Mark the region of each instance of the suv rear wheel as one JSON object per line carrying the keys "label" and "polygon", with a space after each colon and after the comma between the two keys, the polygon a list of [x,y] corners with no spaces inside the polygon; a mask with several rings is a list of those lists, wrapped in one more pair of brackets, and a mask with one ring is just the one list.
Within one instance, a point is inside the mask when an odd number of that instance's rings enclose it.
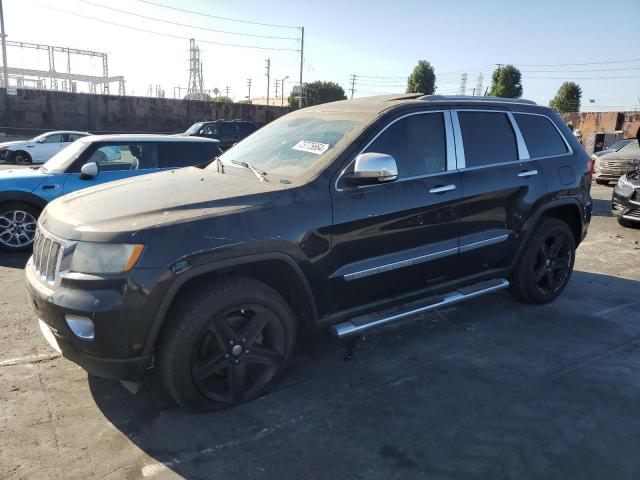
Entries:
{"label": "suv rear wheel", "polygon": [[230,407],[259,396],[273,381],[283,369],[294,347],[296,335],[296,323],[294,315],[289,306],[279,293],[264,283],[245,277],[228,277],[209,283],[187,294],[171,312],[161,338],[157,353],[159,371],[164,386],[180,406],[192,410],[215,410]]}
{"label": "suv rear wheel", "polygon": [[513,271],[510,286],[510,292],[517,298],[528,303],[540,304],[552,301],[563,291],[567,284],[571,275],[575,260],[575,240],[572,232],[566,223],[560,220],[552,218],[543,218],[538,224],[528,241]]}

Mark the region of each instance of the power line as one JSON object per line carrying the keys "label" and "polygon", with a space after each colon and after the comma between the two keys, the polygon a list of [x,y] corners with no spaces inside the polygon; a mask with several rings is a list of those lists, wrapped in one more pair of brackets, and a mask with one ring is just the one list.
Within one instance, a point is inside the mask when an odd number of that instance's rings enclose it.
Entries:
{"label": "power line", "polygon": [[[38,4],[40,6],[54,11],[58,11],[64,13],[82,18],[128,29],[156,35],[183,40],[190,40],[190,37],[187,37],[160,32],[122,24],[81,14],[63,9],[52,7],[48,5]],[[288,48],[263,47],[251,45],[235,44],[198,39],[199,43],[204,43],[216,45],[243,48],[266,50],[283,51],[293,51],[298,52],[301,50]]]}
{"label": "power line", "polygon": [[[626,76],[610,76],[588,77],[566,77],[568,76],[560,77],[542,77],[526,75],[526,78],[535,79],[559,80],[574,80],[597,79],[621,79],[636,78],[640,78],[640,76],[636,75]],[[562,72],[557,72],[560,73]]]}
{"label": "power line", "polygon": [[252,37],[259,38],[265,38],[283,40],[297,40],[297,37],[284,37],[264,35],[253,34],[229,31],[214,29],[176,22],[145,15],[105,5],[98,4],[88,0],[79,0],[80,2],[101,8],[133,16],[178,26],[226,34]]}
{"label": "power line", "polygon": [[242,23],[272,27],[283,28],[300,29],[300,27],[295,26],[283,25],[264,23],[233,18],[227,17],[217,16],[201,12],[194,11],[170,6],[154,2],[147,0],[135,0],[139,2],[156,6],[176,11],[213,18],[229,21]]}
{"label": "power line", "polygon": [[571,66],[594,65],[606,64],[625,63],[629,63],[636,62],[640,61],[640,58],[633,59],[604,61],[593,62],[577,63],[548,64],[516,64],[516,66],[525,67],[544,67],[567,66]]}
{"label": "power line", "polygon": [[640,70],[640,67],[626,67],[624,68],[617,68],[595,69],[571,70],[522,70],[521,73],[573,73],[603,72],[616,71]]}

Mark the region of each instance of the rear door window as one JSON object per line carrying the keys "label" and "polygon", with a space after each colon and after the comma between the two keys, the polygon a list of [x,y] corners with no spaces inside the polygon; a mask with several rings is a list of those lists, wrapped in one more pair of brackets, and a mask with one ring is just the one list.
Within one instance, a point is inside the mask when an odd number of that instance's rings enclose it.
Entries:
{"label": "rear door window", "polygon": [[161,168],[177,168],[203,164],[211,160],[217,155],[221,154],[217,143],[211,142],[162,142],[159,147],[160,151],[159,163]]}
{"label": "rear door window", "polygon": [[463,141],[466,167],[475,167],[492,164],[509,162],[518,160],[517,146],[515,136],[509,119],[506,113],[498,112],[489,112],[459,111],[458,115]]}
{"label": "rear door window", "polygon": [[237,128],[235,124],[233,123],[220,123],[219,126],[220,135],[224,137],[233,136],[237,134]]}
{"label": "rear door window", "polygon": [[523,114],[513,114],[524,139],[527,149],[531,158],[537,158],[564,154],[568,152],[566,144],[558,131],[552,123],[546,116]]}

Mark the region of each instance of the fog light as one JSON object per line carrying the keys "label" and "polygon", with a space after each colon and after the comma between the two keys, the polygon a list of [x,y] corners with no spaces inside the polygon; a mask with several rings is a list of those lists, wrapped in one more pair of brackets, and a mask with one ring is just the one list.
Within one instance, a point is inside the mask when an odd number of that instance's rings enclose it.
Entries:
{"label": "fog light", "polygon": [[74,315],[64,315],[67,323],[74,334],[79,337],[88,340],[93,340],[95,331],[94,329],[94,325],[92,320],[88,318]]}

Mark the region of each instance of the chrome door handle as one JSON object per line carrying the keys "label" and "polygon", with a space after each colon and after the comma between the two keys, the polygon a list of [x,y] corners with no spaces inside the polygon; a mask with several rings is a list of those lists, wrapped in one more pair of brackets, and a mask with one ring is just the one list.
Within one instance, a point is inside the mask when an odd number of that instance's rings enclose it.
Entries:
{"label": "chrome door handle", "polygon": [[536,170],[526,170],[528,171],[523,171],[519,173],[518,172],[518,177],[527,177],[534,176],[538,174],[538,171]]}
{"label": "chrome door handle", "polygon": [[454,184],[449,184],[451,185],[438,186],[430,189],[429,192],[433,194],[442,193],[456,189],[456,185]]}

